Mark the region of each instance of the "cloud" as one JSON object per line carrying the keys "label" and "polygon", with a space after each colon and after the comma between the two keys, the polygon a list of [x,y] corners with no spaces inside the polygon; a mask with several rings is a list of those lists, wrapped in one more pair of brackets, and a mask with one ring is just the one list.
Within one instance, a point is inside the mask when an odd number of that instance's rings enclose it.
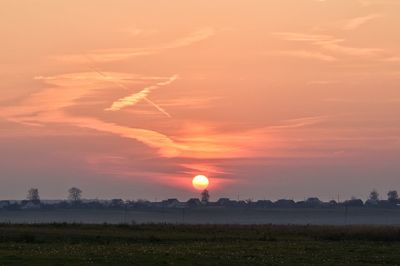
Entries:
{"label": "cloud", "polygon": [[143,36],[148,36],[153,35],[159,32],[157,31],[159,30],[151,29],[146,29],[135,27],[126,27],[118,31],[129,34],[131,37],[135,37],[140,35]]}
{"label": "cloud", "polygon": [[[286,41],[303,42],[309,43],[314,46],[325,52],[321,53],[326,56],[332,56],[334,59],[335,55],[337,56],[368,57],[366,58],[382,56],[384,49],[372,48],[365,48],[348,46],[343,44],[345,40],[328,35],[312,34],[308,34],[288,32],[281,32],[279,33],[275,33],[275,35]],[[308,53],[310,54],[317,53],[314,51]],[[326,54],[327,52],[334,53],[333,54]],[[304,51],[303,54],[307,54]],[[293,53],[296,54],[296,51]]]}
{"label": "cloud", "polygon": [[199,42],[209,38],[215,35],[216,31],[212,28],[203,28],[201,29],[196,31],[190,34],[190,35],[174,41],[161,47],[161,49],[170,49],[183,47],[191,45],[191,44]]}
{"label": "cloud", "polygon": [[112,134],[122,137],[136,140],[152,148],[158,149],[159,154],[164,157],[174,157],[179,156],[181,152],[188,148],[183,145],[177,143],[167,136],[163,134],[156,131],[138,128],[127,127],[118,125],[114,123],[105,122],[97,119],[92,118],[78,117],[71,117],[64,114],[59,114],[54,116],[54,121],[50,118],[43,118],[48,122],[52,122],[57,123],[62,116],[63,123],[67,123],[75,126],[92,129],[94,130]]}
{"label": "cloud", "polygon": [[356,103],[373,104],[396,104],[400,102],[400,99],[393,98],[385,99],[364,99],[360,98],[356,99],[342,98],[328,98],[324,99],[325,102],[342,103],[347,103],[352,104]]}
{"label": "cloud", "polygon": [[349,56],[368,57],[376,57],[382,54],[384,51],[383,49],[375,48],[366,48],[352,47],[339,44],[345,41],[343,40],[331,40],[333,41],[321,42],[316,45],[318,45],[323,49],[336,53]]}
{"label": "cloud", "polygon": [[227,175],[231,174],[230,172],[223,168],[218,166],[214,163],[206,162],[208,163],[202,162],[183,162],[178,165],[183,168],[183,173],[190,176],[194,176],[198,174],[199,173],[201,173],[207,176],[210,175],[214,176],[219,175],[219,176],[223,175]]}
{"label": "cloud", "polygon": [[159,100],[158,103],[159,103],[163,106],[168,107],[177,107],[195,109],[202,109],[207,108],[211,106],[213,102],[223,99],[223,97],[179,97],[181,98],[167,99]]}
{"label": "cloud", "polygon": [[296,128],[300,128],[309,126],[317,124],[326,120],[328,118],[325,116],[314,116],[310,117],[305,117],[281,121],[280,125],[271,126],[266,128],[266,129],[271,130],[281,129]]}
{"label": "cloud", "polygon": [[338,80],[337,80],[313,80],[309,82],[308,81],[308,85],[325,85],[338,84],[342,82]]}
{"label": "cloud", "polygon": [[[283,122],[282,124],[276,126],[244,130],[238,132],[223,130],[215,130],[209,127],[201,127],[202,131],[193,131],[193,127],[190,127],[186,130],[176,133],[174,137],[171,137],[158,131],[141,128],[136,128],[127,126],[123,126],[116,123],[103,121],[99,118],[68,114],[63,111],[64,107],[74,105],[74,100],[79,96],[75,94],[67,100],[65,99],[61,100],[63,94],[57,96],[56,92],[69,91],[64,88],[49,88],[23,99],[15,108],[3,108],[0,110],[3,117],[9,121],[24,124],[39,124],[45,127],[50,127],[58,125],[77,127],[91,129],[96,131],[134,140],[144,144],[150,148],[157,150],[158,156],[169,158],[173,157],[197,159],[219,159],[246,158],[264,156],[266,152],[272,152],[280,142],[274,138],[268,137],[270,133],[286,129],[304,127],[308,126],[321,120],[318,119],[306,118]],[[40,96],[49,95],[48,100],[43,101]],[[267,150],[259,149],[265,146]]]}
{"label": "cloud", "polygon": [[354,18],[344,21],[342,28],[343,30],[347,30],[349,31],[357,29],[370,21],[383,16],[384,15],[378,14],[370,14],[370,15],[359,17]]}
{"label": "cloud", "polygon": [[[154,150],[156,155],[166,158],[210,159],[224,159],[247,158],[270,156],[291,156],[289,152],[283,152],[287,144],[280,139],[282,132],[307,127],[321,122],[324,117],[309,117],[284,121],[275,125],[241,130],[228,130],[221,125],[211,126],[195,123],[169,134],[165,133],[162,129],[158,130],[122,125],[115,121],[112,116],[102,120],[101,115],[92,111],[91,115],[68,111],[85,104],[84,98],[90,95],[97,100],[96,96],[99,92],[106,93],[113,92],[113,88],[109,86],[108,76],[104,76],[91,72],[82,72],[48,77],[37,77],[36,79],[43,82],[44,88],[37,92],[26,96],[11,106],[0,108],[0,115],[6,120],[32,127],[42,126],[43,130],[50,128],[84,128],[122,138],[132,139],[147,146],[150,150]],[[117,101],[114,107],[118,109],[133,105],[148,95],[155,87],[143,92]],[[160,77],[148,77],[118,73],[112,73],[120,80],[136,82],[135,77],[141,80],[156,79]],[[173,76],[165,80],[160,80],[154,87],[167,86],[177,78]]]}
{"label": "cloud", "polygon": [[391,56],[393,57],[384,58],[383,61],[386,62],[391,62],[395,63],[400,62],[400,57],[398,56]]}
{"label": "cloud", "polygon": [[89,57],[93,60],[100,63],[110,62],[129,59],[134,57],[145,56],[156,54],[171,49],[175,49],[184,47],[189,46],[193,44],[207,39],[215,35],[216,31],[212,28],[206,27],[193,32],[187,36],[171,41],[171,42],[156,46],[140,48],[127,48],[117,49],[119,48],[94,50],[87,52],[84,57],[82,54],[74,54],[57,56],[54,58],[64,62],[73,63],[87,64],[87,59],[85,59],[85,56]]}
{"label": "cloud", "polygon": [[313,59],[322,61],[331,62],[337,61],[337,59],[333,56],[318,52],[309,51],[301,50],[294,50],[290,51],[286,50],[288,51],[273,51],[265,53],[263,53],[264,55],[273,56],[284,56],[302,58],[309,59]]}
{"label": "cloud", "polygon": [[[166,136],[155,131],[150,130],[126,127],[120,126],[116,124],[102,121],[98,119],[85,117],[67,115],[63,110],[68,107],[77,106],[77,101],[92,93],[97,93],[102,90],[106,91],[110,90],[109,84],[100,76],[95,73],[84,72],[80,73],[67,74],[49,77],[36,77],[37,80],[41,80],[49,87],[41,90],[20,100],[13,106],[4,107],[0,108],[1,116],[6,120],[26,125],[33,126],[59,124],[87,128],[128,138],[131,138],[143,143],[150,147],[159,149],[162,156],[176,156],[183,147],[175,143]],[[128,78],[133,79],[139,77],[135,75],[119,74],[114,73],[117,79]],[[166,81],[160,81],[158,85],[165,85]],[[146,79],[146,77],[140,77],[140,79]],[[158,77],[149,77],[151,79]]]}
{"label": "cloud", "polygon": [[291,32],[278,32],[273,34],[277,36],[284,40],[289,41],[309,42],[316,42],[314,43],[325,41],[331,41],[333,37],[329,35],[312,34],[308,34]]}
{"label": "cloud", "polygon": [[376,5],[399,5],[400,3],[398,0],[357,0],[357,2],[361,5],[365,7]]}

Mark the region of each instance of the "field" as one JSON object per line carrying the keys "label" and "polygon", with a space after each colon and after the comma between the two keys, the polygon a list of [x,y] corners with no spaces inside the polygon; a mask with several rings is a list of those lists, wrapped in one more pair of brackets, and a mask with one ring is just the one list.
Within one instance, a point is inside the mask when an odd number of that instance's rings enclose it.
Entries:
{"label": "field", "polygon": [[362,226],[321,226],[279,225],[164,225],[158,224],[150,225],[90,225],[74,224],[21,225],[1,224],[0,229],[0,265],[163,265],[353,265],[400,265],[400,227]]}
{"label": "field", "polygon": [[64,222],[71,223],[98,224],[109,223],[107,224],[135,223],[139,224],[148,223],[223,224],[290,224],[305,225],[309,224],[318,225],[358,225],[362,224],[377,225],[400,225],[400,209],[356,208],[348,208],[347,213],[344,208],[319,209],[283,209],[275,208],[267,209],[245,208],[196,208],[192,209],[157,209],[125,210],[95,209],[67,209],[45,210],[34,210],[14,211],[0,210],[0,223],[60,223]]}

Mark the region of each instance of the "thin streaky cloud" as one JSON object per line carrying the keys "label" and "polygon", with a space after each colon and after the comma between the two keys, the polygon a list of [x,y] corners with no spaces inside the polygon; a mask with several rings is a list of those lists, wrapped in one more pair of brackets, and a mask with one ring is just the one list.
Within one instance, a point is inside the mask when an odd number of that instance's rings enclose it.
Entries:
{"label": "thin streaky cloud", "polygon": [[369,22],[377,18],[383,17],[383,15],[381,14],[370,14],[370,15],[359,17],[354,18],[347,20],[343,23],[342,29],[348,31],[355,30]]}
{"label": "thin streaky cloud", "polygon": [[189,35],[189,36],[178,39],[168,44],[161,47],[163,49],[170,49],[183,47],[188,46],[194,43],[196,43],[209,38],[213,36],[216,33],[214,28],[206,27],[208,28],[203,28],[196,31]]}
{"label": "thin streaky cloud", "polygon": [[339,41],[323,42],[319,43],[322,49],[348,56],[370,57],[375,57],[380,55],[384,50],[385,49],[375,48],[365,48],[346,46],[339,43],[341,43],[345,41],[343,40]]}
{"label": "thin streaky cloud", "polygon": [[393,62],[395,63],[400,62],[400,57],[398,56],[391,56],[393,57],[389,57],[382,60],[385,62]]}
{"label": "thin streaky cloud", "polygon": [[328,85],[342,83],[338,80],[313,80],[309,82],[308,81],[308,85]]}
{"label": "thin streaky cloud", "polygon": [[400,102],[400,99],[366,99],[368,98],[362,99],[357,99],[339,98],[327,98],[322,101],[328,102],[339,103],[348,103],[352,104],[355,103],[378,104],[386,104],[395,103],[395,104]]}
{"label": "thin streaky cloud", "polygon": [[375,5],[399,5],[400,3],[400,1],[396,0],[357,0],[358,3],[364,7],[367,7]]}
{"label": "thin streaky cloud", "polygon": [[211,107],[212,103],[217,101],[223,99],[223,97],[219,97],[215,96],[216,97],[186,97],[170,99],[160,100],[159,99],[158,103],[166,107],[181,107],[193,109],[201,109]]}
{"label": "thin streaky cloud", "polygon": [[152,148],[155,148],[159,150],[159,154],[164,157],[175,157],[179,155],[182,151],[188,149],[185,145],[176,143],[176,142],[167,136],[163,134],[156,131],[146,129],[121,126],[114,123],[104,122],[100,120],[92,118],[78,117],[70,117],[63,115],[65,123],[69,123],[75,126],[86,128],[108,133],[114,134],[126,138],[134,139]]}
{"label": "thin streaky cloud", "polygon": [[328,41],[332,40],[333,37],[330,35],[310,34],[299,33],[291,32],[276,32],[272,35],[278,36],[282,39],[288,41],[310,42]]}
{"label": "thin streaky cloud", "polygon": [[339,55],[349,56],[368,57],[374,57],[382,55],[385,49],[373,48],[369,48],[355,47],[344,45],[342,44],[347,40],[328,35],[310,34],[297,33],[291,32],[281,32],[279,33],[274,33],[274,35],[279,36],[283,40],[287,41],[302,42],[306,42],[318,47],[326,52],[330,52]]}
{"label": "thin streaky cloud", "polygon": [[[119,48],[103,49],[93,50],[86,53],[88,56],[97,62],[101,62],[101,63],[118,61],[141,56],[147,56],[157,54],[167,50],[180,48],[192,45],[193,44],[207,39],[215,35],[216,31],[212,28],[206,27],[193,32],[187,36],[171,41],[171,42],[156,46],[152,46],[141,48]],[[68,55],[64,55],[56,56],[55,59],[65,62],[72,63],[79,63],[84,64],[88,62],[84,59],[83,59],[81,54],[72,54]]]}
{"label": "thin streaky cloud", "polygon": [[337,59],[333,56],[318,52],[301,50],[294,50],[292,51],[275,51],[266,53],[262,53],[265,55],[272,56],[280,56],[295,57],[299,58],[312,59],[324,61],[331,62],[337,61]]}
{"label": "thin streaky cloud", "polygon": [[305,117],[281,121],[279,125],[269,126],[271,127],[267,127],[264,129],[271,130],[281,129],[300,128],[315,125],[322,122],[326,121],[328,117],[326,116],[315,116],[311,117]]}

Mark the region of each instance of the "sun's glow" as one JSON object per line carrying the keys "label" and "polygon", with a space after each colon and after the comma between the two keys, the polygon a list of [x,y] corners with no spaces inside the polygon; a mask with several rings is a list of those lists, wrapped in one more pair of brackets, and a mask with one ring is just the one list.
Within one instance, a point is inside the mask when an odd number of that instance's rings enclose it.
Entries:
{"label": "sun's glow", "polygon": [[207,188],[209,185],[209,181],[207,177],[203,175],[198,175],[193,178],[192,183],[193,187],[198,190],[202,190],[207,189]]}

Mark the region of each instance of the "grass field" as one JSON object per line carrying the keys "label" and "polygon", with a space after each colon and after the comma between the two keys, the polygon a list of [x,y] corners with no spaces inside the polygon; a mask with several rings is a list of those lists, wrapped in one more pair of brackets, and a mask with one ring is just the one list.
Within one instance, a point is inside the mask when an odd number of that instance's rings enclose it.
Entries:
{"label": "grass field", "polygon": [[400,265],[400,227],[349,226],[345,227],[323,226],[284,226],[262,225],[253,226],[217,225],[81,225],[54,224],[50,225],[14,225],[2,224],[0,228],[0,265],[163,265],[354,265]]}

